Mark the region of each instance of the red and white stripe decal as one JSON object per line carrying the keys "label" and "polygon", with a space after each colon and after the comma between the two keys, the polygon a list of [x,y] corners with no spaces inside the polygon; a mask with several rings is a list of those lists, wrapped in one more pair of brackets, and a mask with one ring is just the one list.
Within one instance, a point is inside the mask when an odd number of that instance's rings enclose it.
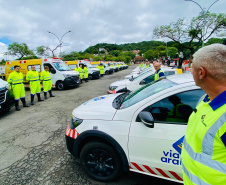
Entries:
{"label": "red and white stripe decal", "polygon": [[66,135],[74,139],[76,139],[79,135],[79,133],[74,129],[70,129],[69,124],[66,131]]}
{"label": "red and white stripe decal", "polygon": [[176,173],[176,172],[165,170],[159,169],[161,168],[152,167],[145,165],[138,164],[133,162],[130,162],[130,169],[137,170],[139,171],[148,173],[159,176],[163,176],[163,177],[177,180],[182,181],[183,181],[182,177],[180,177],[182,176]]}

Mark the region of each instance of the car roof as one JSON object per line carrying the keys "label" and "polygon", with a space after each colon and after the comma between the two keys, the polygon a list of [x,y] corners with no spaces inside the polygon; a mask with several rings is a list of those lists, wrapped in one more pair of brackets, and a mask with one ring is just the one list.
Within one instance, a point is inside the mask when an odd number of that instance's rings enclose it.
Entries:
{"label": "car roof", "polygon": [[168,79],[178,84],[188,83],[190,82],[194,82],[194,81],[193,77],[191,73],[181,73],[183,74],[179,74],[167,76],[167,80]]}

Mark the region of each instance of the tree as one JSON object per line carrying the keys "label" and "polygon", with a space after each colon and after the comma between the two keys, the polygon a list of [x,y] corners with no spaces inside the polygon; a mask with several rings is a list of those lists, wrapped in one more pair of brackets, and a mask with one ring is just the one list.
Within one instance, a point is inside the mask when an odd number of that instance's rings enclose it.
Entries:
{"label": "tree", "polygon": [[134,57],[135,59],[136,54],[130,51],[129,51],[122,53],[119,55],[128,56],[133,59]]}
{"label": "tree", "polygon": [[99,55],[95,56],[92,56],[93,61],[103,61],[103,58]]}
{"label": "tree", "polygon": [[6,60],[2,59],[1,61],[1,65],[5,65],[6,64]]}
{"label": "tree", "polygon": [[58,45],[53,49],[52,49],[49,47],[46,48],[52,52],[52,57],[55,57],[54,51],[63,44],[61,43]]}
{"label": "tree", "polygon": [[40,46],[36,48],[36,51],[37,55],[42,56],[48,56],[48,52],[46,52],[50,49],[46,46]]}
{"label": "tree", "polygon": [[34,55],[33,51],[29,49],[26,43],[24,43],[20,44],[15,42],[11,44],[9,44],[8,48],[8,52],[12,55],[19,55],[19,59],[18,57],[19,60],[23,58],[25,56],[34,56]]}
{"label": "tree", "polygon": [[[176,55],[177,52],[178,54],[178,49],[175,47],[167,47],[168,51],[168,56],[170,56],[170,58],[174,58]],[[166,50],[165,52],[167,52]]]}
{"label": "tree", "polygon": [[108,53],[111,55],[117,57],[121,54],[121,51],[119,50],[113,50]]}
{"label": "tree", "polygon": [[127,65],[128,64],[131,62],[132,58],[130,56],[126,56],[124,61]]}
{"label": "tree", "polygon": [[210,38],[208,41],[208,43],[207,41],[205,45],[208,45],[216,43],[221,43],[222,44],[224,40],[224,37],[223,39],[219,38]]}
{"label": "tree", "polygon": [[154,49],[151,49],[147,51],[144,53],[144,58],[148,59],[149,60],[153,60],[155,58],[154,55]]}
{"label": "tree", "polygon": [[192,59],[192,56],[194,53],[200,46],[202,42],[207,40],[214,34],[218,35],[219,36],[223,36],[225,35],[221,33],[225,33],[226,21],[226,15],[224,14],[216,14],[208,12],[202,12],[199,16],[195,17],[191,20],[180,19],[176,22],[170,23],[170,25],[166,25],[158,27],[155,28],[153,32],[154,32],[154,36],[158,38],[164,38],[164,37],[168,38],[172,40],[176,43],[180,45],[184,48],[190,50],[190,59],[189,64]]}

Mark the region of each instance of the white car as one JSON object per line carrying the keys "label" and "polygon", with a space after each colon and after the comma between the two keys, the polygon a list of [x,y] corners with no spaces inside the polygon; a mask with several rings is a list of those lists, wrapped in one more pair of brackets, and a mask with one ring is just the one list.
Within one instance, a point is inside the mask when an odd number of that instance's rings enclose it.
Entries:
{"label": "white car", "polygon": [[[133,91],[138,89],[145,85],[154,81],[155,71],[156,70],[150,70],[152,71],[148,71],[134,78],[119,80],[115,82],[112,83],[109,87],[108,93],[113,94],[119,92],[124,92],[130,90],[128,91]],[[164,69],[165,76],[177,74],[177,72],[175,69],[165,68]]]}
{"label": "white car", "polygon": [[[85,172],[92,178],[99,181],[109,181],[119,176],[122,171],[132,171],[182,183],[181,150],[185,133],[188,118],[191,113],[204,93],[194,82],[191,74],[180,74],[179,79],[177,75],[171,76],[143,87],[132,93],[116,94],[106,95],[94,98],[84,103],[73,110],[71,122],[68,126],[65,137],[68,150],[76,157],[80,158],[82,166]],[[174,103],[178,112],[182,111],[180,119],[173,119],[174,111]],[[175,104],[176,100],[179,104]]]}
{"label": "white car", "polygon": [[134,71],[132,72],[128,75],[123,78],[126,79],[134,78],[148,71],[154,70],[154,68],[155,67],[151,66],[147,68],[145,68],[142,70],[138,71]]}

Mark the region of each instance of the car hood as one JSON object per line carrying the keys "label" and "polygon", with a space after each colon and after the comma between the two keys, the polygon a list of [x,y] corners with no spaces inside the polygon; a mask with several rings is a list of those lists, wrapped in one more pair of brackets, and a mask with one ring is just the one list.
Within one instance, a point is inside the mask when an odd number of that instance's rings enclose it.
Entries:
{"label": "car hood", "polygon": [[110,86],[126,86],[131,84],[131,80],[130,82],[129,79],[123,79],[112,83]]}
{"label": "car hood", "polygon": [[120,94],[111,94],[109,95],[105,95],[93,98],[84,103],[75,109],[74,110],[72,113],[74,116],[80,119],[93,119],[98,120],[96,119],[103,120],[112,120],[115,114],[116,110],[112,105],[113,100]]}
{"label": "car hood", "polygon": [[72,70],[73,71],[62,71],[61,70],[62,74],[69,75],[78,75],[80,74],[76,71]]}
{"label": "car hood", "polygon": [[0,80],[0,89],[3,88],[5,88],[8,83],[5,81],[1,79]]}
{"label": "car hood", "polygon": [[94,71],[100,71],[100,69],[94,68],[90,68]]}

